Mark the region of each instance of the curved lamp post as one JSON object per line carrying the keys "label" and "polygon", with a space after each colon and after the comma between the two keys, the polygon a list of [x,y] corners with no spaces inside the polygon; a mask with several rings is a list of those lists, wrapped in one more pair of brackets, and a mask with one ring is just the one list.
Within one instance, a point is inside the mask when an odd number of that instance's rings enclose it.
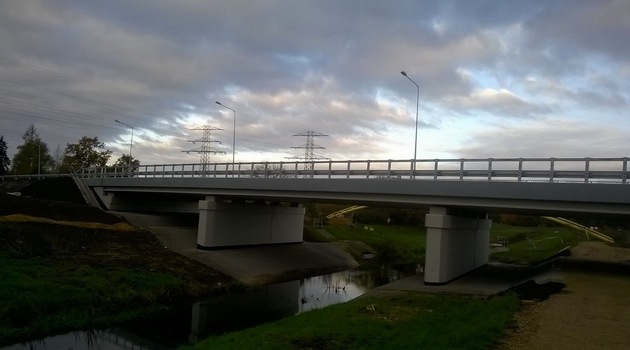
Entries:
{"label": "curved lamp post", "polygon": [[401,71],[401,74],[404,76],[416,86],[417,90],[417,100],[416,111],[415,128],[414,149],[414,154],[413,158],[414,160],[413,164],[412,169],[415,173],[417,154],[417,143],[418,127],[419,105],[419,85],[413,80],[409,77],[405,71]]}
{"label": "curved lamp post", "polygon": [[232,163],[234,167],[235,159],[235,141],[236,121],[236,111],[233,109],[229,107],[224,105],[220,102],[219,101],[215,101],[215,103],[232,111],[233,113],[233,140]]}

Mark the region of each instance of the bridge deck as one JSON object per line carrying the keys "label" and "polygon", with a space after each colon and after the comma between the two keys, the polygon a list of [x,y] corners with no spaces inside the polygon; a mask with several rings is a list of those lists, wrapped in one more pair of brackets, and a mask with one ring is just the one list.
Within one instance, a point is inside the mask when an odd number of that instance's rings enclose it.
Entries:
{"label": "bridge deck", "polygon": [[303,179],[257,178],[115,178],[85,179],[91,187],[102,187],[105,192],[126,196],[132,195],[150,197],[166,195],[202,199],[206,196],[285,202],[319,202],[384,206],[397,206],[426,208],[432,206],[444,206],[484,212],[562,215],[569,213],[585,213],[630,214],[630,186],[623,184],[595,184],[573,183],[474,181],[411,181],[403,179]]}

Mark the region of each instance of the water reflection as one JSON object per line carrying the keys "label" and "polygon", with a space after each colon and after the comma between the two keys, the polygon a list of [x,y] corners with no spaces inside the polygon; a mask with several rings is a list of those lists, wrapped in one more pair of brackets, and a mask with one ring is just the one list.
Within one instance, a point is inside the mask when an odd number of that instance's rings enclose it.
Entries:
{"label": "water reflection", "polygon": [[200,302],[158,318],[143,320],[123,328],[82,332],[75,332],[8,347],[1,350],[46,349],[87,349],[96,350],[113,349],[168,349],[197,342],[209,336],[240,330],[304,312],[351,300],[378,286],[398,280],[413,273],[410,269],[397,269],[381,266],[371,270],[351,270],[286,282],[224,295]]}
{"label": "water reflection", "polygon": [[43,339],[20,344],[16,344],[8,347],[2,348],[2,350],[21,350],[25,349],[34,350],[78,349],[101,350],[126,350],[130,349],[139,350],[165,350],[174,348],[150,340],[146,338],[127,332],[122,329],[109,329],[107,330],[100,330],[73,332],[61,335],[54,336]]}

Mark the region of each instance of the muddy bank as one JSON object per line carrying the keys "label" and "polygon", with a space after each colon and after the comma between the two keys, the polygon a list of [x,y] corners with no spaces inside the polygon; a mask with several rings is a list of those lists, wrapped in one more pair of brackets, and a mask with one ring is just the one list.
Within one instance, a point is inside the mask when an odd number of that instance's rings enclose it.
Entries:
{"label": "muddy bank", "polygon": [[497,347],[501,350],[548,349],[627,349],[630,342],[630,299],[627,294],[630,289],[630,264],[626,263],[630,255],[630,249],[614,247],[598,242],[582,242],[572,249],[572,257],[560,259],[554,266],[555,272],[566,286],[559,293],[551,295],[547,300],[524,302],[521,310],[515,317],[513,325]]}

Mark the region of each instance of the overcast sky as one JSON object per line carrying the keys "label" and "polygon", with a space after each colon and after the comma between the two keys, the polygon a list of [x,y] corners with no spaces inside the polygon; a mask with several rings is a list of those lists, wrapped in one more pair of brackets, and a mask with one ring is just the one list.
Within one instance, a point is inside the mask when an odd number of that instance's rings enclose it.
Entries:
{"label": "overcast sky", "polygon": [[[201,148],[189,141],[202,139],[204,125],[222,130],[211,131],[212,147],[227,154],[209,156],[212,161],[231,162],[234,130],[236,161],[281,161],[303,155],[306,138],[294,135],[312,130],[329,136],[314,137],[317,155],[334,159],[409,159],[413,158],[417,87],[400,73],[403,69],[419,86],[418,158],[554,157],[630,157],[630,119],[630,0],[432,1],[227,1],[90,1],[0,0],[0,129],[12,157],[31,123],[52,151],[78,141],[82,136],[97,137],[113,152],[111,162],[129,151],[130,129],[115,120],[134,127],[133,154],[142,164],[199,162],[199,154],[181,152]],[[217,100],[236,111],[236,131],[232,111],[215,104]]]}

